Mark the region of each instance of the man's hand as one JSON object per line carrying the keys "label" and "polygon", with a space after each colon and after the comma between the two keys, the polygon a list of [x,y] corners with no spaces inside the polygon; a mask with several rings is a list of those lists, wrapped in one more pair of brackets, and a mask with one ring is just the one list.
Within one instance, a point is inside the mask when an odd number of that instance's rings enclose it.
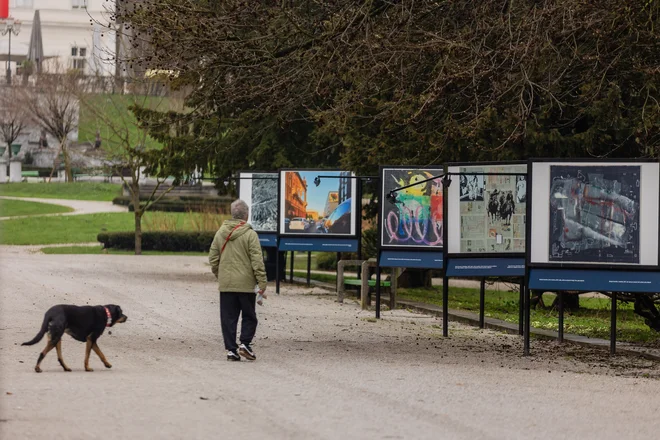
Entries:
{"label": "man's hand", "polygon": [[264,299],[267,299],[267,294],[265,293],[266,289],[261,289],[257,292],[261,295],[262,295]]}

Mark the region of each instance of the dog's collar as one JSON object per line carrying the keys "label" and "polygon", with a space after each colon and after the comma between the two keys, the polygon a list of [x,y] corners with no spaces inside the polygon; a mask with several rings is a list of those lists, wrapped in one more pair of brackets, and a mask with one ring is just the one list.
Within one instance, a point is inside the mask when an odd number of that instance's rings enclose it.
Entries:
{"label": "dog's collar", "polygon": [[107,320],[106,327],[110,327],[112,323],[112,319],[111,314],[108,308],[106,307],[104,307],[106,315],[107,315]]}

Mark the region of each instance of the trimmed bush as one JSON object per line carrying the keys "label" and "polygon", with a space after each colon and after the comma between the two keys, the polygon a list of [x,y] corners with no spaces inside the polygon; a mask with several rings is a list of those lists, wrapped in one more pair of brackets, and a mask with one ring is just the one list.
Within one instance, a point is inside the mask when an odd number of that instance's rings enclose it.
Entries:
{"label": "trimmed bush", "polygon": [[[142,232],[142,250],[166,251],[179,252],[208,252],[216,232],[216,231],[195,232],[191,231],[180,231],[176,232]],[[135,247],[135,232],[112,232],[98,234],[97,239],[106,249],[113,248],[111,249],[133,250]]]}
{"label": "trimmed bush", "polygon": [[332,253],[322,252],[317,255],[317,265],[318,269],[323,270],[336,270],[337,266],[336,254]]}
{"label": "trimmed bush", "polygon": [[[221,214],[229,214],[231,199],[222,199],[184,196],[179,198],[173,198],[165,197],[148,207],[150,211],[174,212],[207,212],[211,210]],[[113,204],[128,207],[129,211],[133,212],[134,208],[130,197],[124,196],[113,198]],[[149,197],[140,197],[141,201],[146,201]]]}
{"label": "trimmed bush", "polygon": [[[323,270],[337,270],[337,258],[336,253],[328,252],[322,252],[317,255],[317,265],[318,269]],[[357,259],[357,253],[342,253],[342,260],[353,260]]]}

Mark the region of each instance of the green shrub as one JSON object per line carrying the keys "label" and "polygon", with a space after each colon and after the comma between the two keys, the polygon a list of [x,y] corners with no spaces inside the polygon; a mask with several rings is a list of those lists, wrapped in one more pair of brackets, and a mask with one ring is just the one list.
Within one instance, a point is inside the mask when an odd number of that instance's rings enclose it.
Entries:
{"label": "green shrub", "polygon": [[[230,206],[231,200],[227,199],[211,198],[185,196],[181,197],[165,197],[157,202],[150,205],[149,210],[152,211],[175,212],[208,212],[212,211],[218,214],[228,214],[230,210]],[[125,196],[113,198],[113,204],[128,207],[129,211],[133,212],[134,210],[130,197]],[[141,196],[139,200],[144,201],[148,200],[148,196]]]}
{"label": "green shrub", "polygon": [[[142,250],[166,251],[179,252],[208,252],[215,235],[215,231],[197,232],[184,231],[170,232],[162,232],[142,232]],[[131,250],[135,248],[135,232],[105,232],[98,234],[97,239],[106,249],[118,249]]]}
{"label": "green shrub", "polygon": [[317,265],[318,269],[323,270],[336,270],[337,266],[337,262],[336,253],[323,252],[318,254],[317,259]]}
{"label": "green shrub", "polygon": [[[317,268],[320,270],[337,270],[337,258],[336,253],[328,252],[322,252],[317,255]],[[342,253],[340,257],[344,260],[357,260],[357,253]]]}

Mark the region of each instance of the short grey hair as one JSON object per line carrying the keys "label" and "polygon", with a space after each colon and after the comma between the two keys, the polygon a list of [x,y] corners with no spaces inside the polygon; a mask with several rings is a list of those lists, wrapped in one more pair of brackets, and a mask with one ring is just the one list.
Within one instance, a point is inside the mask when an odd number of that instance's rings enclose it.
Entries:
{"label": "short grey hair", "polygon": [[247,204],[242,200],[238,199],[232,202],[230,210],[232,218],[234,219],[247,221],[249,212],[249,208]]}

